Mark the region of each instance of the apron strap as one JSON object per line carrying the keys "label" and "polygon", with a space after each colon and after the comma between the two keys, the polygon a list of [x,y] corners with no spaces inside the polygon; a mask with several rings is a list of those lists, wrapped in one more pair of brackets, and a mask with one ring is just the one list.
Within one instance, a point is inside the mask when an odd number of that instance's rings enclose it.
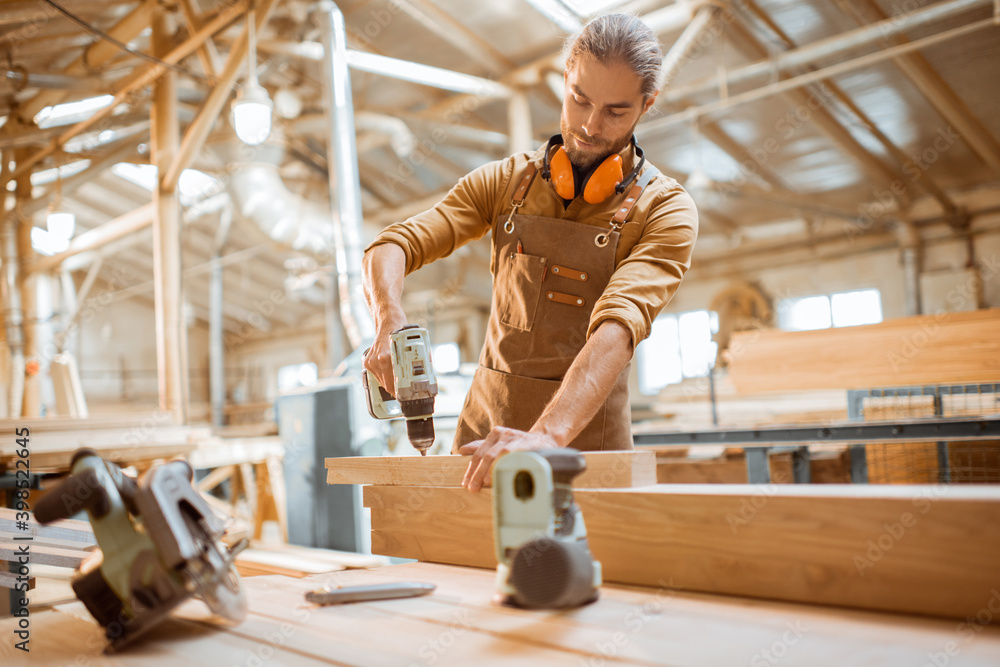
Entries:
{"label": "apron strap", "polygon": [[660,173],[656,167],[648,163],[646,167],[630,189],[627,196],[622,205],[616,212],[612,220],[612,224],[615,229],[621,228],[644,189],[654,177]]}
{"label": "apron strap", "polygon": [[537,166],[533,163],[529,163],[517,189],[512,196],[512,205],[516,208],[522,205],[528,191],[537,172]]}

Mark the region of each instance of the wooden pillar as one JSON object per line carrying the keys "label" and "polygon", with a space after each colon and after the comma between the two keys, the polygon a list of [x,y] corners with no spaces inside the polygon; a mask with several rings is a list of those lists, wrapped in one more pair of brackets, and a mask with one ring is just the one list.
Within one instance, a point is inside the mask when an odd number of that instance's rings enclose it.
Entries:
{"label": "wooden pillar", "polygon": [[[159,77],[154,88],[151,118],[151,162],[158,167],[158,185],[153,194],[154,212],[153,231],[154,235],[153,254],[155,315],[159,402],[160,409],[171,413],[178,424],[187,422],[186,330],[183,314],[182,258],[180,205],[175,187],[165,188],[163,179],[180,145],[180,131],[177,110],[177,85],[175,72],[167,71]],[[170,20],[165,9],[159,6],[154,10],[152,24],[152,44],[154,54],[161,57],[171,50]]]}
{"label": "wooden pillar", "polygon": [[[34,253],[31,237],[32,223],[30,219],[23,219],[21,210],[32,199],[31,170],[27,170],[16,179],[14,219],[17,226],[17,240],[20,274],[21,305],[25,314],[36,312],[35,281],[27,279],[26,266],[31,263]],[[23,326],[24,354],[26,372],[21,417],[38,417],[41,413],[41,379],[36,370],[38,366],[38,352],[36,324],[25,317]],[[31,155],[31,148],[22,148],[15,151],[15,161],[18,166]]]}
{"label": "wooden pillar", "polygon": [[511,153],[529,152],[535,148],[534,143],[532,125],[532,120],[528,95],[522,90],[517,90],[512,95],[508,103],[508,128],[510,144],[509,149]]}

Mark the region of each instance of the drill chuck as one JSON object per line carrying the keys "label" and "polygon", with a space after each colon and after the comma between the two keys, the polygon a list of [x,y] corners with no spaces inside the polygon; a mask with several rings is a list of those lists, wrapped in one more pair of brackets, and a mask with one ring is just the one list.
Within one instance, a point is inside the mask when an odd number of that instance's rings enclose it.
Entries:
{"label": "drill chuck", "polygon": [[435,399],[431,398],[404,401],[400,401],[401,410],[406,420],[407,436],[413,447],[420,451],[422,455],[426,455],[426,451],[433,444],[435,437],[435,431],[432,417]]}

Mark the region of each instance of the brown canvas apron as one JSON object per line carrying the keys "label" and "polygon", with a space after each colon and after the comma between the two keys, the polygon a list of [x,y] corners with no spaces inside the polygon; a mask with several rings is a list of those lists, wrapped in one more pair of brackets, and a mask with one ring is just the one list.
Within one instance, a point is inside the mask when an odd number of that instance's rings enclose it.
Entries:
{"label": "brown canvas apron", "polygon": [[[512,200],[513,210],[494,221],[492,231],[494,281],[491,311],[483,352],[458,423],[453,450],[469,442],[485,438],[495,424],[528,432],[561,384],[562,379],[585,343],[593,307],[613,275],[620,228],[644,187],[657,171],[648,165],[611,222],[611,231],[566,219],[516,214],[535,176],[536,166],[530,164]],[[632,449],[631,418],[628,390],[630,363],[621,372],[607,400],[570,446],[581,450]]]}

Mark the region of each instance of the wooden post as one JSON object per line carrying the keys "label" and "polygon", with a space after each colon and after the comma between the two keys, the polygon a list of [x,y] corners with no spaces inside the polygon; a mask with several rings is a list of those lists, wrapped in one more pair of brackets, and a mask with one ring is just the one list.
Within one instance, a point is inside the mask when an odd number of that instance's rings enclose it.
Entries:
{"label": "wooden post", "polygon": [[[171,413],[178,424],[186,424],[187,416],[186,402],[187,392],[185,329],[182,307],[183,297],[182,268],[181,221],[178,197],[175,188],[165,189],[162,177],[173,160],[180,144],[180,134],[177,110],[177,93],[176,72],[168,71],[159,77],[154,89],[151,117],[151,162],[158,167],[160,178],[153,194],[154,212],[153,229],[154,235],[153,256],[158,384],[160,409]],[[163,56],[171,50],[171,38],[166,10],[160,6],[154,10],[152,26],[152,42],[154,55]]]}
{"label": "wooden post", "polygon": [[[27,280],[25,267],[32,261],[34,254],[31,238],[32,223],[30,219],[22,219],[22,207],[31,200],[32,187],[30,182],[31,169],[16,178],[16,201],[13,213],[17,227],[17,239],[20,273],[20,286],[22,307],[25,314],[34,312],[37,299],[34,288],[37,282]],[[26,372],[21,417],[37,417],[41,415],[40,376]],[[24,358],[27,365],[33,360],[37,362],[37,334],[35,324],[26,321],[23,327],[24,345]],[[30,155],[30,149],[22,149],[15,150],[15,159],[17,166]]]}
{"label": "wooden post", "polygon": [[508,103],[508,128],[511,153],[526,152],[533,150],[534,146],[531,111],[527,94],[523,90],[517,89],[511,97]]}

